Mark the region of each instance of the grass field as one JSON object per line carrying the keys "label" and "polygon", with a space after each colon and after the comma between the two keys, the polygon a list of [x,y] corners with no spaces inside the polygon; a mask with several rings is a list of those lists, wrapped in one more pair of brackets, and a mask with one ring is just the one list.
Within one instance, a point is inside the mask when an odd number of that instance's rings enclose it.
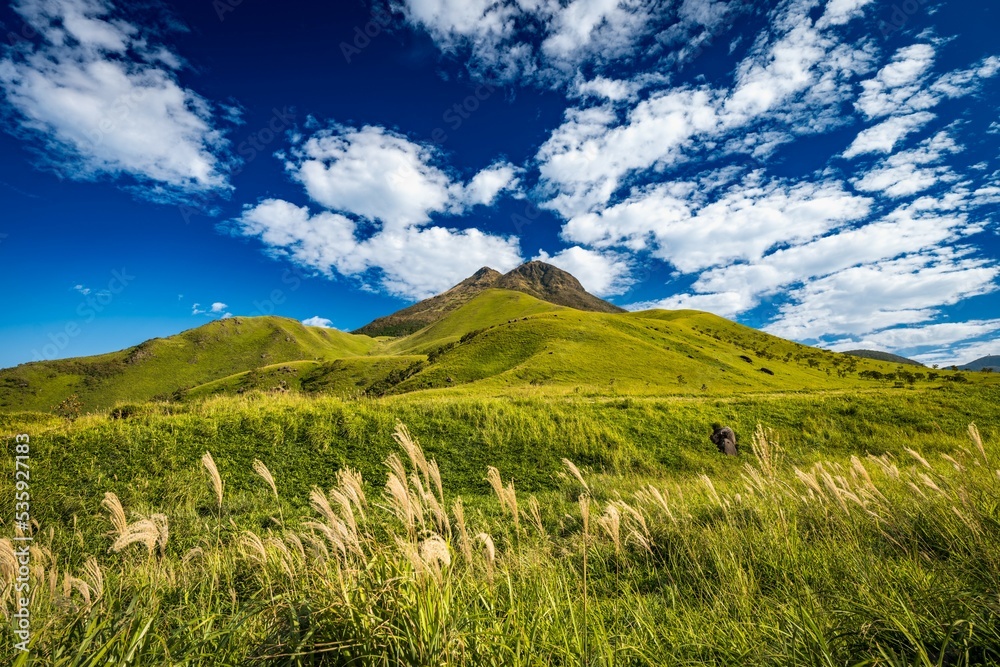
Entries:
{"label": "grass field", "polygon": [[[528,384],[517,395],[459,394],[453,389],[354,399],[254,390],[181,402],[136,403],[70,420],[47,413],[0,413],[0,429],[12,461],[15,433],[31,434],[32,512],[38,523],[33,552],[32,659],[12,653],[11,623],[4,624],[0,655],[4,664],[73,665],[392,665],[671,665],[991,665],[1000,661],[1000,388],[986,379],[965,384],[938,381],[900,388],[875,383],[800,392],[762,391],[716,396],[587,395]],[[723,458],[706,439],[711,421],[730,423],[740,436],[741,456]],[[12,543],[0,539],[3,614],[11,614]],[[13,497],[13,477],[0,479],[0,497]],[[419,449],[397,427],[406,424]]]}

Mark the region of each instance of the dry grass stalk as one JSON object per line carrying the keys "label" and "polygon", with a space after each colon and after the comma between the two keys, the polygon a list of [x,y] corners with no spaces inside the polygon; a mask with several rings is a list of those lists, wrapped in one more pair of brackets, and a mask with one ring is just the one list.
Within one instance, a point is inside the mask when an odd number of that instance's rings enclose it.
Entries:
{"label": "dry grass stalk", "polygon": [[563,458],[562,462],[564,466],[570,473],[583,487],[585,491],[589,493],[590,489],[581,472],[575,464],[567,458]]}
{"label": "dry grass stalk", "polygon": [[922,457],[919,453],[914,450],[910,448],[905,448],[906,452],[923,466],[929,470],[932,469],[930,465],[925,458]]}
{"label": "dry grass stalk", "polygon": [[644,489],[636,493],[637,500],[655,506],[663,511],[671,521],[672,523],[677,524],[677,520],[670,508],[668,503],[661,491],[651,484]]}
{"label": "dry grass stalk", "polygon": [[12,542],[9,538],[0,539],[0,573],[3,576],[4,588],[13,582],[17,573],[19,564],[15,554]]}
{"label": "dry grass stalk", "polygon": [[84,599],[85,605],[89,609],[92,605],[92,600],[90,586],[83,580],[73,576],[68,573],[64,573],[63,580],[63,597],[68,598],[72,595],[73,590],[78,591]]}
{"label": "dry grass stalk", "polygon": [[99,599],[103,596],[104,586],[104,579],[103,572],[96,558],[91,555],[85,562],[83,567],[85,576],[89,579],[90,590],[93,594],[95,599]]}
{"label": "dry grass stalk", "polygon": [[755,429],[751,445],[752,450],[757,459],[762,472],[767,477],[773,480],[777,473],[782,453],[777,437],[771,429],[766,429],[758,423]]}
{"label": "dry grass stalk", "polygon": [[101,506],[108,510],[110,520],[116,534],[121,535],[127,532],[127,519],[121,503],[117,495],[112,492],[106,492],[101,504]]}
{"label": "dry grass stalk", "polygon": [[542,522],[539,502],[535,496],[530,496],[527,505],[529,519],[540,536],[544,537],[547,535]]}
{"label": "dry grass stalk", "polygon": [[273,476],[265,464],[257,458],[253,462],[253,469],[270,487],[276,499],[278,498],[278,492],[275,480]]}
{"label": "dry grass stalk", "polygon": [[899,479],[900,475],[898,468],[891,460],[887,453],[877,457],[869,453],[868,458],[880,466],[884,473],[894,479]]}
{"label": "dry grass stalk", "polygon": [[940,495],[945,496],[945,492],[936,484],[930,476],[925,473],[921,473],[918,477],[924,485],[940,494]]}
{"label": "dry grass stalk", "polygon": [[187,552],[186,552],[182,559],[182,564],[186,565],[192,561],[196,559],[200,559],[204,557],[204,550],[200,547],[194,547]]}
{"label": "dry grass stalk", "polygon": [[458,530],[459,536],[460,547],[463,557],[468,565],[472,565],[473,557],[472,545],[468,534],[463,504],[461,498],[457,498],[452,508]]}
{"label": "dry grass stalk", "polygon": [[955,459],[951,456],[947,454],[941,454],[942,458],[952,464],[952,465],[957,472],[965,472],[965,467]]}
{"label": "dry grass stalk", "polygon": [[722,501],[720,496],[716,490],[711,480],[708,476],[704,474],[700,474],[699,478],[705,485],[708,491],[710,496],[717,504],[722,505]]}
{"label": "dry grass stalk", "polygon": [[209,475],[210,479],[217,501],[218,508],[221,510],[224,488],[224,483],[219,472],[212,456],[210,452],[206,452],[203,456],[201,460]]}
{"label": "dry grass stalk", "polygon": [[397,443],[401,445],[409,458],[415,470],[419,471],[423,475],[425,482],[429,487],[429,481],[430,475],[428,463],[419,444],[410,434],[405,425],[400,422],[398,422],[393,436]]}
{"label": "dry grass stalk", "polygon": [[968,429],[969,435],[983,459],[984,463],[988,464],[988,460],[981,435],[975,423],[970,423]]}
{"label": "dry grass stalk", "polygon": [[496,559],[496,549],[494,541],[491,535],[485,532],[481,532],[477,534],[476,539],[483,544],[486,555],[487,574],[490,582],[492,582]]}
{"label": "dry grass stalk", "polygon": [[613,504],[609,504],[606,508],[602,516],[597,519],[598,525],[604,530],[615,547],[616,554],[620,554],[621,550],[621,513],[617,507]]}

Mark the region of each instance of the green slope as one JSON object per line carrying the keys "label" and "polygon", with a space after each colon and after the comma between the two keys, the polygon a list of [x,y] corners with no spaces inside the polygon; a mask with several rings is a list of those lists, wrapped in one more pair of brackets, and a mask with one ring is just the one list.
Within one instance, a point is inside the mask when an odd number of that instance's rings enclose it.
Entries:
{"label": "green slope", "polygon": [[426,358],[421,355],[395,355],[391,356],[369,356],[340,358],[330,361],[304,361],[281,363],[235,374],[193,388],[183,393],[185,399],[196,399],[223,394],[241,394],[251,391],[280,392],[293,390],[316,394],[320,393],[349,397],[367,393],[378,393],[380,387],[391,384],[393,373],[405,373],[410,366],[421,362]]}
{"label": "green slope", "polygon": [[85,410],[107,407],[122,401],[137,401],[170,397],[174,392],[245,371],[282,362],[309,360],[326,360],[366,354],[376,343],[373,339],[329,329],[305,326],[295,320],[273,317],[257,317],[220,320],[168,338],[150,340],[127,350],[97,356],[24,364],[15,368],[0,370],[0,410],[50,410],[70,395],[76,395]]}
{"label": "green slope", "polygon": [[659,395],[720,396],[737,393],[836,390],[941,384],[946,380],[984,382],[985,374],[936,371],[843,355],[796,344],[703,312],[658,310],[630,313],[589,312],[556,305],[517,291],[488,289],[434,323],[402,339],[375,339],[328,329],[306,327],[297,321],[273,317],[225,319],[169,338],[152,340],[127,350],[94,357],[35,363],[0,371],[0,410],[52,410],[69,396],[77,395],[83,411],[109,408],[120,402],[195,399],[221,394],[240,394],[250,391],[296,391],[344,396],[375,396],[430,391],[477,396],[498,396],[528,393],[603,395]]}
{"label": "green slope", "polygon": [[[530,386],[558,392],[581,391],[597,394],[718,394],[849,388],[881,386],[858,375],[867,370],[895,374],[897,365],[851,357],[793,343],[706,313],[695,311],[650,311],[622,314],[593,313],[553,307],[525,295],[493,291],[483,293],[451,315],[415,335],[391,345],[420,352],[433,351],[426,366],[394,388],[395,393],[444,388],[452,392],[497,394]],[[529,315],[514,318],[515,311]]]}

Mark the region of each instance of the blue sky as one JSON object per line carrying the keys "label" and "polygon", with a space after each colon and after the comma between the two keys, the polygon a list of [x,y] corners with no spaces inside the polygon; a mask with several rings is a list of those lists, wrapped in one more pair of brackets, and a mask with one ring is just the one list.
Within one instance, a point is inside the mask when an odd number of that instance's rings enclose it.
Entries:
{"label": "blue sky", "polygon": [[973,2],[842,0],[754,3],[699,0],[390,0],[329,3],[244,1],[114,3],[109,0],[19,0],[0,11],[4,41],[0,67],[0,258],[7,303],[0,325],[0,366],[110,351],[233,315],[276,314],[348,330],[456,283],[484,265],[507,271],[523,261],[540,258],[570,271],[591,291],[627,308],[699,308],[793,339],[840,350],[863,347],[897,351],[930,363],[962,362],[1000,351],[1000,50],[992,33],[1000,22],[1000,8]]}

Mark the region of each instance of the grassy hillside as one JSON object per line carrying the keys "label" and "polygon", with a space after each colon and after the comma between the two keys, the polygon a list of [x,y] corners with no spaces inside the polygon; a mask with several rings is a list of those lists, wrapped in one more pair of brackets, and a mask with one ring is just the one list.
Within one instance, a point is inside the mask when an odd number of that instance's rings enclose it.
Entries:
{"label": "grassy hillside", "polygon": [[386,349],[429,354],[428,363],[393,389],[397,393],[434,389],[459,394],[496,395],[531,387],[552,393],[581,392],[588,394],[664,395],[724,395],[736,392],[787,391],[904,385],[952,380],[955,373],[901,371],[899,365],[857,358],[796,344],[700,311],[649,311],[621,314],[593,313],[557,307],[514,292],[490,290],[416,335],[393,342]]}
{"label": "grassy hillside", "polygon": [[432,391],[474,396],[495,396],[525,393],[601,395],[727,395],[735,393],[919,386],[940,386],[948,381],[998,382],[1000,378],[916,368],[828,352],[793,343],[700,311],[657,311],[630,313],[587,312],[549,303],[518,291],[487,289],[434,323],[403,338],[371,338],[328,329],[306,327],[295,321],[274,317],[225,319],[169,338],[152,340],[130,349],[96,357],[27,364],[0,372],[0,410],[60,410],[67,415],[152,399],[193,400],[215,394],[237,394],[252,390],[297,391],[348,396]]}
{"label": "grassy hillside", "polygon": [[[34,579],[56,584],[36,586],[31,609],[35,631],[30,662],[13,654],[10,623],[0,628],[0,662],[21,665],[144,664],[233,665],[405,664],[418,665],[662,665],[989,665],[1000,661],[999,530],[1000,392],[995,385],[948,385],[943,389],[902,389],[698,398],[464,398],[428,393],[355,401],[252,392],[185,404],[145,404],[127,416],[93,415],[71,421],[44,414],[0,415],[0,433],[12,449],[14,433],[30,432],[37,534]],[[714,420],[730,423],[740,436],[741,457],[722,458],[706,438]],[[106,497],[114,492],[138,541],[116,547]],[[398,419],[407,424],[433,468],[392,440]],[[7,601],[13,576],[0,538],[0,590]],[[220,472],[218,492],[200,459],[207,449]],[[141,532],[140,522],[154,516],[168,531]],[[400,455],[404,478],[395,475],[382,462]],[[266,464],[274,486],[253,471],[255,458]],[[981,447],[965,430],[973,419],[981,424]],[[0,495],[14,494],[11,476],[0,477]],[[488,480],[488,466],[496,466],[501,495]]]}
{"label": "grassy hillside", "polygon": [[84,410],[106,407],[122,400],[130,402],[169,397],[177,390],[192,387],[237,373],[281,362],[308,360],[325,360],[365,354],[377,343],[371,339],[334,330],[304,326],[295,320],[273,317],[222,319],[169,338],[153,339],[130,349],[99,356],[24,364],[15,368],[0,370],[0,409],[50,410],[71,394],[77,396]]}

